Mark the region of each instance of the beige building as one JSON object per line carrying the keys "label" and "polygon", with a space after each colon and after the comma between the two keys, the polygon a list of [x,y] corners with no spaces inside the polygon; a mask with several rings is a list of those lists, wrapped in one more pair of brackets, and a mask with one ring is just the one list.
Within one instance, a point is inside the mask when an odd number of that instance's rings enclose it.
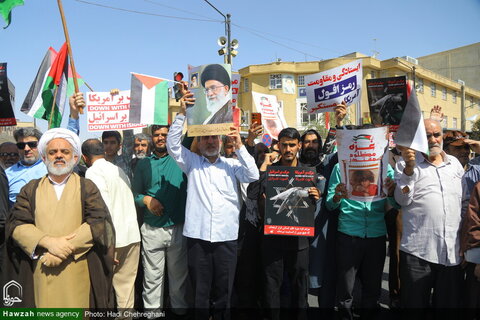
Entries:
{"label": "beige building", "polygon": [[17,125],[15,126],[10,126],[0,127],[0,144],[7,141],[11,142],[15,142],[15,140],[13,137],[13,133],[16,129],[26,127],[33,127],[35,123],[31,122],[22,122],[17,119]]}
{"label": "beige building", "polygon": [[476,43],[445,51],[432,54],[417,58],[418,62],[421,66],[455,81],[459,79],[465,82],[467,86],[480,91],[480,42]]}
{"label": "beige building", "polygon": [[[366,79],[400,76],[407,76],[407,79],[412,80],[415,74],[418,99],[423,113],[428,116],[431,108],[435,105],[441,106],[445,116],[444,128],[461,130],[462,85],[455,81],[416,64],[416,60],[408,57],[381,60],[355,52],[351,54],[337,58],[321,61],[299,62],[274,62],[266,64],[248,66],[239,70],[241,77],[239,100],[239,105],[245,114],[245,120],[249,118],[249,113],[254,109],[251,91],[274,95],[282,102],[285,117],[288,125],[302,130],[312,126],[318,126],[324,124],[323,114],[308,114],[306,109],[305,82],[305,75],[316,73],[330,69],[358,59],[363,60],[363,87],[366,88]],[[465,85],[465,115],[466,131],[470,130],[474,119],[479,112],[480,92]],[[368,123],[370,117],[366,91],[363,89],[361,104],[349,106],[346,122],[354,124]],[[288,93],[283,87],[282,78],[293,78],[295,82],[295,88],[294,93]]]}

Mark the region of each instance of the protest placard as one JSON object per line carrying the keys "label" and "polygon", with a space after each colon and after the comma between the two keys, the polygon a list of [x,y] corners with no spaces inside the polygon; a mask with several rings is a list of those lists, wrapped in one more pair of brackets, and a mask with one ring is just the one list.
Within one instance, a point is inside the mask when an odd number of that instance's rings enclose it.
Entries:
{"label": "protest placard", "polygon": [[314,214],[316,206],[315,200],[309,196],[308,189],[316,186],[317,176],[315,168],[299,167],[267,166],[266,187],[266,198],[265,219],[264,234],[269,235],[310,236],[314,236]]}
{"label": "protest placard", "polygon": [[347,188],[349,199],[360,201],[375,201],[380,199],[386,197],[387,190],[383,190],[383,181],[387,178],[388,160],[386,151],[388,150],[388,127],[379,127],[378,128],[351,130],[337,130],[338,157],[341,175],[341,182],[345,184]]}
{"label": "protest placard", "polygon": [[14,126],[17,124],[13,109],[14,105],[14,100],[15,90],[13,85],[10,81],[7,76],[7,63],[0,63],[0,126]]}
{"label": "protest placard", "polygon": [[87,129],[89,132],[115,130],[123,130],[147,127],[143,124],[129,123],[130,101],[130,90],[125,90],[116,95],[111,95],[110,92],[91,92],[86,95],[87,119]]}
{"label": "protest placard", "polygon": [[394,77],[374,79],[370,79],[366,80],[367,93],[371,119],[373,124],[378,125],[388,125],[391,132],[397,131],[407,103],[407,81],[405,76],[401,76],[399,77]]}
{"label": "protest placard", "polygon": [[257,112],[261,113],[262,124],[265,130],[270,136],[272,138],[278,140],[278,135],[282,129],[286,127],[286,124],[283,113],[283,109],[281,105],[276,96],[272,95],[265,94],[252,91],[252,96],[256,110]]}
{"label": "protest placard", "polygon": [[220,135],[230,133],[230,128],[233,124],[232,93],[232,82],[231,65],[227,64],[210,64],[189,68],[190,90],[194,93],[195,104],[187,109],[188,136],[194,136]]}
{"label": "protest placard", "polygon": [[362,60],[357,60],[338,67],[314,74],[305,76],[307,99],[307,107],[308,113],[314,113],[329,112],[333,111],[335,106],[339,104],[343,101],[348,105],[359,102],[361,98],[362,80]]}

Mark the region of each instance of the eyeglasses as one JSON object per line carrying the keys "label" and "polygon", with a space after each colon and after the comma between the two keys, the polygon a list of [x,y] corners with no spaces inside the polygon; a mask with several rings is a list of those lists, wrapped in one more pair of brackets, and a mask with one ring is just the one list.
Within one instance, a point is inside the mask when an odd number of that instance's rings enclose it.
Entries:
{"label": "eyeglasses", "polygon": [[24,150],[26,145],[28,145],[30,149],[32,149],[37,148],[38,144],[38,141],[32,141],[28,142],[19,142],[16,144],[19,150]]}
{"label": "eyeglasses", "polygon": [[215,91],[219,88],[225,87],[223,86],[210,86],[212,87],[205,88],[204,92],[207,94],[210,92],[214,92]]}
{"label": "eyeglasses", "polygon": [[12,152],[1,152],[0,155],[0,157],[18,157],[19,155],[18,153]]}

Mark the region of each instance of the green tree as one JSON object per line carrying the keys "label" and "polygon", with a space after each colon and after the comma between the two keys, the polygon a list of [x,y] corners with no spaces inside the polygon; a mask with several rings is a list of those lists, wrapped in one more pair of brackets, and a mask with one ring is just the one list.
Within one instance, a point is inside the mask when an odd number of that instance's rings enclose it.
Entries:
{"label": "green tree", "polygon": [[470,136],[470,138],[476,140],[480,140],[480,119],[479,119],[473,124],[472,128],[472,132]]}

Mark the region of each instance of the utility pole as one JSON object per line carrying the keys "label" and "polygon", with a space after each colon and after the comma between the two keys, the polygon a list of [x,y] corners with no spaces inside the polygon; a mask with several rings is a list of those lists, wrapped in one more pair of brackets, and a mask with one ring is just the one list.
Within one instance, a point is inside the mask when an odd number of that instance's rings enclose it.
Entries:
{"label": "utility pole", "polygon": [[464,132],[465,132],[466,126],[466,116],[465,111],[466,113],[465,106],[465,82],[459,79],[459,80],[456,81],[460,84],[461,84],[461,131]]}
{"label": "utility pole", "polygon": [[227,38],[226,51],[226,58],[225,60],[227,64],[231,64],[232,61],[231,56],[231,27],[230,25],[231,21],[230,19],[231,15],[229,14],[225,15],[214,6],[207,0],[203,0],[207,3],[223,17],[225,22],[225,34]]}

